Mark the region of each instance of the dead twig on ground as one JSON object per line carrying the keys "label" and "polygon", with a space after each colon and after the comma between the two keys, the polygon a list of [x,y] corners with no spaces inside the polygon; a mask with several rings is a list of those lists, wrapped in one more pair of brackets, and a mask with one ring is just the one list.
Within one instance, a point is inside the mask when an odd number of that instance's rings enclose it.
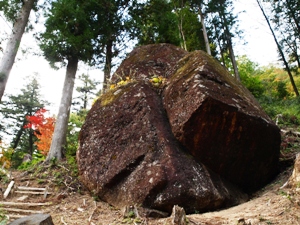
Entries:
{"label": "dead twig on ground", "polygon": [[67,225],[67,224],[64,220],[62,216],[61,218],[61,222],[65,225]]}

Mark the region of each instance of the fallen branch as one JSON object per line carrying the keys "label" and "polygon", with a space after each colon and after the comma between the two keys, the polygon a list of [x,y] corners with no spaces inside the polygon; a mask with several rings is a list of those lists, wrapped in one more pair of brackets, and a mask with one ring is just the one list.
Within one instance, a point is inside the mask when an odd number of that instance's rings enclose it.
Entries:
{"label": "fallen branch", "polygon": [[89,218],[88,220],[91,224],[92,217],[95,212],[97,208],[97,204],[96,201],[94,201],[95,207],[90,217]]}
{"label": "fallen branch", "polygon": [[57,165],[62,168],[63,168],[68,171],[71,171],[62,165]]}
{"label": "fallen branch", "polygon": [[64,225],[68,225],[67,224],[63,219],[63,217],[61,217],[61,221]]}

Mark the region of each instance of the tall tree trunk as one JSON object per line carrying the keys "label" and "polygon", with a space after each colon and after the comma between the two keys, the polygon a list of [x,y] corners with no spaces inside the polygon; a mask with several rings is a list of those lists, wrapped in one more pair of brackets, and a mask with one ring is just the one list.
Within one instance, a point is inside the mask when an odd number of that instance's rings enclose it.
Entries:
{"label": "tall tree trunk", "polygon": [[180,33],[180,35],[182,39],[182,45],[181,47],[185,50],[187,51],[187,48],[186,41],[183,29],[183,18],[181,12],[179,16],[180,20],[178,26]]}
{"label": "tall tree trunk", "polygon": [[7,81],[11,70],[13,66],[16,55],[26,26],[27,25],[30,13],[36,0],[23,0],[23,5],[19,14],[14,24],[12,32],[10,36],[0,64],[0,100],[1,102],[2,97],[4,93]]}
{"label": "tall tree trunk", "polygon": [[29,149],[28,150],[30,155],[34,154],[33,153],[34,148],[33,147],[34,143],[33,138],[34,138],[34,134],[33,130],[29,130],[29,142],[28,143],[29,147],[28,145]]}
{"label": "tall tree trunk", "polygon": [[87,108],[88,99],[87,92],[84,93],[83,104],[83,109],[86,110]]}
{"label": "tall tree trunk", "polygon": [[226,38],[228,38],[228,44],[229,52],[232,64],[234,70],[235,78],[239,81],[240,81],[240,77],[237,64],[235,57],[235,56],[232,45],[231,38],[230,36]]}
{"label": "tall tree trunk", "polygon": [[232,65],[234,72],[234,73],[236,80],[240,81],[240,76],[238,70],[237,63],[235,58],[235,54],[234,54],[232,42],[231,37],[228,26],[227,27],[227,22],[224,14],[219,12],[220,16],[223,20],[225,35],[226,40]]}
{"label": "tall tree trunk", "polygon": [[285,57],[281,47],[278,41],[270,23],[268,18],[262,6],[259,1],[260,0],[256,0],[258,4],[258,5],[262,12],[267,23],[275,41],[279,52],[289,76],[293,89],[297,97],[298,95],[299,97],[299,93],[294,81],[293,76],[290,69],[287,61]]}
{"label": "tall tree trunk", "polygon": [[209,42],[206,28],[205,23],[205,18],[203,13],[202,12],[202,5],[200,4],[199,12],[202,26],[203,33],[206,49],[207,53],[210,55],[211,55],[211,51]]}
{"label": "tall tree trunk", "polygon": [[[220,52],[221,60],[222,63],[223,61],[223,66],[226,67],[226,64],[222,48],[221,43],[221,41],[218,35],[217,37],[217,41]],[[215,24],[213,24],[214,26],[215,32],[217,35],[218,31],[217,33],[217,28]]]}
{"label": "tall tree trunk", "polygon": [[293,19],[299,33],[300,36],[300,28],[299,13],[298,16],[295,15],[297,15],[296,11],[297,13],[297,9],[293,9],[293,7],[291,7],[291,4],[289,0],[288,2],[287,0],[286,5],[289,11],[289,13],[292,18]]}
{"label": "tall tree trunk", "polygon": [[61,101],[57,118],[53,135],[50,149],[45,162],[49,162],[53,158],[55,158],[60,161],[63,157],[63,150],[66,143],[66,138],[68,122],[71,104],[72,102],[72,97],[74,85],[74,82],[76,75],[78,64],[78,58],[70,58],[68,62],[64,84]]}
{"label": "tall tree trunk", "polygon": [[21,126],[16,135],[14,139],[13,140],[12,145],[13,143],[12,148],[15,149],[17,147],[21,139],[22,134],[23,134],[24,129],[24,125],[28,122],[26,121],[28,120],[24,119],[22,126]]}
{"label": "tall tree trunk", "polygon": [[186,41],[183,29],[183,23],[182,10],[184,6],[183,0],[181,0],[180,3],[180,8],[181,12],[179,14],[178,12],[174,2],[174,11],[176,15],[178,18],[178,23],[179,37],[181,40],[180,44],[183,49],[187,51],[187,48]]}
{"label": "tall tree trunk", "polygon": [[106,87],[107,83],[110,78],[112,62],[112,54],[113,40],[110,38],[107,43],[106,46],[106,56],[104,70],[104,89],[106,89]]}
{"label": "tall tree trunk", "polygon": [[181,48],[182,48],[187,51],[187,48],[185,36],[182,28],[182,24],[178,25],[179,27],[180,32],[180,36],[182,39]]}

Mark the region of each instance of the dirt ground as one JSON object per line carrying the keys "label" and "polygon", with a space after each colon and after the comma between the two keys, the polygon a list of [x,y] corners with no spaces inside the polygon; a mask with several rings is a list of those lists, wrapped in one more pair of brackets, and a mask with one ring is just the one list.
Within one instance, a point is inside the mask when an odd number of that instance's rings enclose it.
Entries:
{"label": "dirt ground", "polygon": [[[114,225],[123,224],[166,225],[171,223],[169,218],[154,219],[152,218],[141,218],[130,215],[124,216],[123,210],[115,208],[91,195],[80,183],[77,178],[72,176],[72,169],[67,167],[67,163],[61,164],[51,165],[25,172],[19,171],[11,171],[11,179],[0,183],[2,189],[2,193],[0,199],[0,215],[5,215],[11,217],[7,223],[19,217],[25,216],[30,213],[39,212],[50,214],[55,225]],[[288,179],[292,172],[293,166],[293,160],[296,153],[300,151],[298,138],[288,150],[282,148],[281,165],[281,173],[268,185],[258,192],[254,194],[248,202],[234,207],[215,212],[187,215],[188,224],[195,225],[221,225],[225,224],[236,225],[276,224],[287,225],[294,225],[300,224],[300,190],[282,187]],[[18,186],[46,188],[49,193],[46,197],[42,194],[38,195],[34,194],[18,193]],[[15,182],[13,189],[6,199],[3,199],[3,193],[12,178]],[[51,205],[37,206],[4,205],[9,202],[18,203],[46,203]],[[28,196],[23,200],[19,198],[24,196]]]}

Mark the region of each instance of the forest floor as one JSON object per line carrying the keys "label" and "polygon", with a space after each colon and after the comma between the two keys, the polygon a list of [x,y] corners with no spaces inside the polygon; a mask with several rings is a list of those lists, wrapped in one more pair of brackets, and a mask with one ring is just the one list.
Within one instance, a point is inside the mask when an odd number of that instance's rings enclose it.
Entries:
{"label": "forest floor", "polygon": [[[118,209],[100,200],[93,196],[81,185],[76,176],[72,176],[73,169],[69,168],[67,163],[61,163],[45,166],[40,166],[33,170],[25,171],[12,170],[10,180],[0,180],[0,186],[4,192],[8,185],[11,179],[15,180],[14,188],[5,200],[2,193],[0,199],[0,221],[3,215],[9,216],[11,221],[21,216],[28,215],[28,213],[42,212],[50,214],[55,225],[113,225],[124,224],[157,225],[166,225],[170,224],[170,218],[152,219],[154,218],[137,218],[125,216],[122,209]],[[300,191],[286,187],[282,187],[291,175],[293,168],[293,163],[295,156],[300,150],[300,137],[292,137],[284,133],[283,140],[283,145],[281,157],[281,172],[272,182],[256,193],[252,195],[250,200],[240,205],[219,211],[200,214],[195,214],[187,215],[188,224],[195,225],[217,225],[230,224],[251,225],[262,224],[300,225]],[[42,194],[38,195],[22,193],[17,193],[17,186],[47,188],[49,194],[46,196]],[[50,205],[34,206],[34,203],[45,203]],[[32,206],[19,205],[26,202],[32,204]],[[18,205],[5,205],[11,202],[20,204]]]}

